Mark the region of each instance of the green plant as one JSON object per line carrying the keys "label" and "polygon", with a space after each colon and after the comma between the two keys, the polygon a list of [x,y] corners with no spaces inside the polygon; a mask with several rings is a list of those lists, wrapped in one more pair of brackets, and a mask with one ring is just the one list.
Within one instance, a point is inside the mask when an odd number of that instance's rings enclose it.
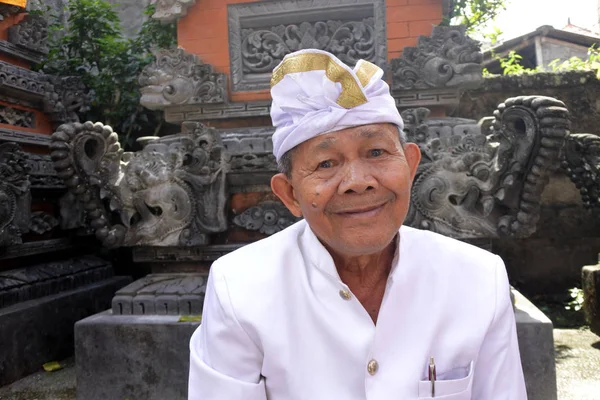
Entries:
{"label": "green plant", "polygon": [[526,68],[521,65],[522,56],[515,52],[516,51],[511,51],[506,57],[502,58],[498,58],[501,67],[504,75],[518,75],[538,72],[541,70],[538,68],[534,69]]}
{"label": "green plant", "polygon": [[453,23],[466,25],[469,32],[477,30],[496,18],[501,11],[506,9],[506,6],[510,0],[454,0],[453,5],[452,14],[450,18],[445,19],[442,23],[449,24],[451,19]]}
{"label": "green plant", "polygon": [[[103,0],[71,0],[68,5],[68,23],[66,29],[56,23],[50,27],[52,34],[48,58],[39,68],[46,73],[61,76],[78,76],[89,89],[92,97],[91,108],[80,118],[86,120],[101,121],[111,126],[122,135],[120,139],[124,147],[131,146],[136,138],[142,134],[156,134],[162,125],[162,115],[145,109],[139,104],[140,93],[137,79],[144,67],[152,61],[151,49],[155,47],[170,47],[176,44],[176,24],[163,24],[150,18],[144,23],[138,36],[132,40],[123,37],[118,15],[111,4]],[[154,6],[149,6],[145,11],[146,16],[154,13]]]}
{"label": "green plant", "polygon": [[571,288],[570,290],[569,288],[569,293],[572,300],[569,301],[565,307],[566,310],[580,311],[583,306],[584,302],[584,294],[582,289],[578,288]]}

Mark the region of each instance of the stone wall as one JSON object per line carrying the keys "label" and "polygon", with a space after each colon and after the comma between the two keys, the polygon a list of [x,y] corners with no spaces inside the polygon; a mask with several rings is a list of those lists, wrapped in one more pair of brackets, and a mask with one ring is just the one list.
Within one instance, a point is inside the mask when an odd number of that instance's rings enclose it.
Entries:
{"label": "stone wall", "polygon": [[[128,37],[134,37],[141,27],[146,18],[143,14],[144,10],[150,2],[150,0],[108,0],[108,2],[115,5],[120,17],[124,34]],[[29,5],[29,9],[39,9],[43,4],[43,8],[50,7],[53,13],[57,15],[64,24],[67,19],[67,15],[64,9],[68,4],[69,0],[32,0]]]}
{"label": "stone wall", "polygon": [[[558,170],[551,179],[543,194],[541,216],[536,233],[528,239],[493,240],[493,250],[502,256],[506,263],[512,283],[527,295],[542,293],[565,293],[568,288],[581,285],[581,266],[594,264],[600,251],[600,210],[588,210],[583,207],[579,192],[572,182]],[[454,116],[477,119],[493,112],[496,106],[508,97],[531,94],[545,95],[557,98],[565,102],[571,113],[572,133],[600,133],[600,82],[592,72],[570,72],[562,74],[543,74],[487,78],[481,88],[465,92],[458,107]]]}

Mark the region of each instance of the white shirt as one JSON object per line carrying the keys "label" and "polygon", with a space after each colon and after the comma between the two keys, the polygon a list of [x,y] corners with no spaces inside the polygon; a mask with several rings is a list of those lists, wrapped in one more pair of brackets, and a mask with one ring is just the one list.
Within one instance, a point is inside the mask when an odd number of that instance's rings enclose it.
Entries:
{"label": "white shirt", "polygon": [[432,398],[428,373],[429,357],[434,356],[437,372],[434,398],[448,400],[527,399],[517,340],[515,322],[505,267],[500,258],[476,247],[436,234],[403,226],[400,230],[398,251],[390,275],[376,325],[363,307],[340,279],[331,257],[305,222],[301,222],[268,238],[246,246],[217,260],[212,266],[204,304],[202,324],[192,337],[189,388],[189,400],[404,400]]}

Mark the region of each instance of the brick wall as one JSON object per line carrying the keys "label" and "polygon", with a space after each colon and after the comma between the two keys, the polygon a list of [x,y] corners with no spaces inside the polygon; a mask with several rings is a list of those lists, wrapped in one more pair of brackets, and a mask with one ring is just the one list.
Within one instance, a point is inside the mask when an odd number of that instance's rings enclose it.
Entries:
{"label": "brick wall", "polygon": [[[220,72],[230,75],[228,33],[227,5],[255,1],[253,0],[197,0],[196,4],[189,10],[187,15],[178,22],[178,37],[179,45],[189,52],[198,55],[203,61],[212,65]],[[440,22],[442,18],[442,0],[387,0],[387,8],[386,12],[388,36],[388,59],[399,57],[404,47],[416,45],[418,35],[431,35],[432,27]],[[230,99],[235,102],[270,99],[268,90],[259,91],[231,94]]]}

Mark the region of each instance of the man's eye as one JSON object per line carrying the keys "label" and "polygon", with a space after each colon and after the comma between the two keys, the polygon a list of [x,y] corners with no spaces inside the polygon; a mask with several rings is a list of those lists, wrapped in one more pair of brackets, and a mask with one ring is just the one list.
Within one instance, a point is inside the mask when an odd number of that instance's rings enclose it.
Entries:
{"label": "man's eye", "polygon": [[332,163],[331,160],[327,160],[319,163],[318,167],[321,168],[330,168],[332,167]]}
{"label": "man's eye", "polygon": [[383,150],[381,149],[373,149],[371,150],[370,151],[370,156],[374,157],[378,157],[382,155],[383,154]]}

